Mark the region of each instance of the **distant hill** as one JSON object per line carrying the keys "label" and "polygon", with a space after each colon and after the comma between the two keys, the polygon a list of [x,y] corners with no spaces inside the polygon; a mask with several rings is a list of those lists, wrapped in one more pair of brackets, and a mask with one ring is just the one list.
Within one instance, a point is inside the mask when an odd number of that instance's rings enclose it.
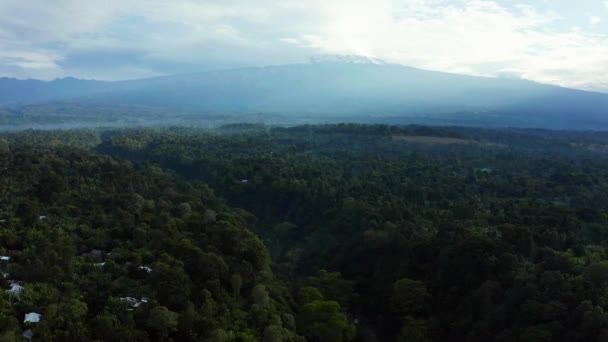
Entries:
{"label": "distant hill", "polygon": [[109,91],[115,83],[109,82],[89,80],[82,80],[74,78],[66,78],[49,81],[34,80],[30,79],[26,80],[20,80],[12,78],[0,78],[0,104],[28,104],[65,99],[69,99],[94,94],[103,91]]}
{"label": "distant hill", "polygon": [[161,77],[142,80],[110,82],[80,80],[71,78],[47,82],[34,80],[0,79],[0,104],[28,104],[62,100],[100,105],[127,105],[151,107],[188,112],[237,114],[258,113],[293,115],[310,115],[326,117],[365,117],[372,121],[376,118],[410,119],[435,121],[442,123],[558,128],[608,128],[608,94],[596,93],[540,84],[526,80],[476,77],[430,71],[370,60],[349,59],[315,59],[314,63],[306,64],[237,69]]}

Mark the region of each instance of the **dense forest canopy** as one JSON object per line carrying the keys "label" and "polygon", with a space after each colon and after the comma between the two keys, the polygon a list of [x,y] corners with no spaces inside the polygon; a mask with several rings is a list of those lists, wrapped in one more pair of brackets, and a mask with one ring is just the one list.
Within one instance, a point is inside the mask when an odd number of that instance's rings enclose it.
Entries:
{"label": "dense forest canopy", "polygon": [[[0,295],[0,340],[13,341],[33,334],[32,340],[47,341],[119,340],[164,341],[602,341],[608,339],[608,133],[596,132],[340,124],[336,125],[281,127],[235,123],[214,131],[194,128],[40,131],[0,133],[0,247],[3,291]],[[26,314],[39,314],[39,322],[23,322]]]}

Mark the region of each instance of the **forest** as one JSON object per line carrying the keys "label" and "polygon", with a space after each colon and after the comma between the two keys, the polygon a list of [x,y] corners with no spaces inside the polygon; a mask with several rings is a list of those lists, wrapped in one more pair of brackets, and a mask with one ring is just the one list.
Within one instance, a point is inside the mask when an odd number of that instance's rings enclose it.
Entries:
{"label": "forest", "polygon": [[608,132],[341,124],[277,127],[254,124],[230,124],[215,130],[196,128],[127,128],[0,132],[0,287],[0,341],[277,341],[413,341],[608,341]]}

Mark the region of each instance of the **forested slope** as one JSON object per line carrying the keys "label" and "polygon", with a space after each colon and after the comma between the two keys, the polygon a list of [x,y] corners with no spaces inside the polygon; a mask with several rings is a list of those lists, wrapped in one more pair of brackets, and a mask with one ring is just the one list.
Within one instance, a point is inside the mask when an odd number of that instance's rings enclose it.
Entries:
{"label": "forested slope", "polygon": [[[214,131],[184,128],[56,131],[28,131],[0,134],[0,252],[1,284],[0,303],[0,339],[17,340],[30,329],[37,341],[305,341],[603,341],[608,336],[608,133],[564,131],[338,125],[281,128],[256,125],[233,125]],[[24,322],[27,313],[40,313],[40,322]]]}
{"label": "forested slope", "polygon": [[[201,183],[180,181],[151,164],[143,165],[96,154],[89,150],[99,139],[96,132],[24,132],[4,135],[0,142],[0,254],[9,258],[0,264],[3,274],[0,284],[5,290],[0,291],[0,328],[2,341],[22,340],[22,331],[32,329],[35,341],[158,341],[162,340],[249,341],[296,341],[294,316],[286,289],[273,279],[268,252],[260,240],[249,230],[243,217],[216,198],[210,188]],[[40,323],[24,322],[24,315],[31,312],[41,314]]]}
{"label": "forested slope", "polygon": [[[325,280],[315,284],[327,298],[338,301],[357,322],[361,340],[440,341],[575,341],[602,340],[608,336],[607,294],[608,276],[608,197],[607,134],[539,131],[535,130],[478,130],[474,129],[340,125],[281,128],[235,125],[225,128],[221,134],[179,129],[167,131],[130,131],[110,136],[98,150],[127,158],[157,162],[186,177],[206,181],[233,205],[245,208],[258,218],[255,229],[272,251],[277,274],[297,286],[307,282],[306,277],[312,275]],[[467,143],[451,144],[433,143],[431,138],[448,138]]]}

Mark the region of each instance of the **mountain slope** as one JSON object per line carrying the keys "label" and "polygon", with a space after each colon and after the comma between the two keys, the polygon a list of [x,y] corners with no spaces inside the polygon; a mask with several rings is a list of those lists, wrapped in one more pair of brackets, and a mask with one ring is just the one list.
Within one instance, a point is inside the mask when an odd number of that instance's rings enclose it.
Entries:
{"label": "mountain slope", "polygon": [[574,125],[588,128],[608,124],[608,94],[594,93],[540,84],[524,80],[475,77],[423,70],[394,64],[374,63],[361,63],[361,59],[352,59],[352,63],[338,62],[320,62],[307,64],[238,69],[162,77],[135,81],[103,82],[68,79],[49,82],[32,81],[0,80],[0,90],[8,89],[11,82],[31,82],[32,90],[22,86],[6,93],[0,91],[0,103],[30,103],[61,99],[70,99],[94,104],[151,106],[174,110],[193,111],[207,113],[271,113],[332,116],[417,117],[482,120],[499,118],[499,125],[509,125],[565,128]]}
{"label": "mountain slope", "polygon": [[12,78],[0,78],[0,104],[17,104],[21,103],[26,104],[39,102],[72,98],[82,96],[112,89],[113,83],[109,82],[88,80],[82,80],[74,78],[64,78],[51,81],[31,80],[20,80]]}

